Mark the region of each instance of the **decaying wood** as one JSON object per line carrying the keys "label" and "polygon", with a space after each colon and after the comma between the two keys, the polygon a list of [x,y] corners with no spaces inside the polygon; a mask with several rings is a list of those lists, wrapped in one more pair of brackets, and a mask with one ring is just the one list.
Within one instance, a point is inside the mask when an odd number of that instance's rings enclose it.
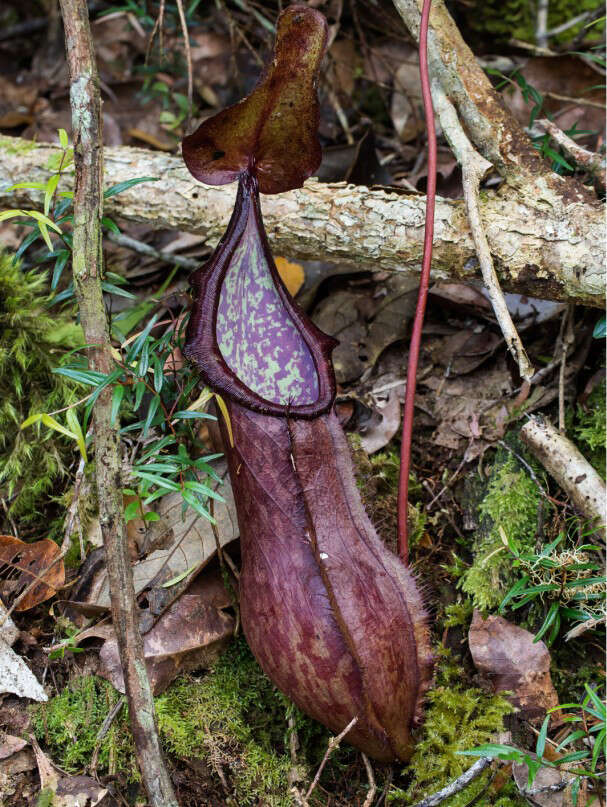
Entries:
{"label": "decaying wood", "polygon": [[605,483],[575,445],[546,420],[533,417],[522,427],[520,434],[521,438],[540,462],[571,499],[578,510],[585,516],[604,534],[605,530],[606,496]]}
{"label": "decaying wood", "polygon": [[[573,192],[566,200],[545,186],[545,192],[539,187],[524,193],[509,187],[497,192],[483,191],[480,210],[496,272],[504,289],[546,298],[603,306],[605,273],[604,223],[601,207]],[[425,197],[340,183],[323,184],[310,179],[302,189],[261,199],[268,237],[275,253],[298,258],[339,262],[361,267],[418,273],[422,255]],[[234,205],[235,186],[207,187],[192,179],[178,156],[127,147],[105,148],[105,187],[136,177],[155,176],[159,181],[140,184],[107,200],[106,213],[158,227],[201,233],[213,247],[225,229]],[[480,278],[475,246],[468,227],[464,201],[437,200],[433,269],[433,278]],[[46,163],[59,147],[2,136],[0,140],[0,207],[42,207],[43,193],[26,189],[8,193],[2,189],[25,179],[44,183],[50,174]],[[71,178],[65,177],[65,188],[69,190]]]}
{"label": "decaying wood", "polygon": [[[103,210],[103,156],[99,81],[90,29],[86,0],[61,0],[70,83],[75,170],[73,236],[73,278],[86,345],[90,345],[89,362],[92,369],[107,375],[114,369],[109,330],[101,285],[103,270],[101,218]],[[119,425],[111,417],[112,389],[109,385],[99,396],[93,411],[93,426],[100,525],[103,538],[110,589],[112,615],[125,680],[131,727],[140,770],[151,807],[178,807],[171,781],[163,761],[155,720],[154,704],[144,660],[142,639],[139,630],[132,575],[123,514]]]}

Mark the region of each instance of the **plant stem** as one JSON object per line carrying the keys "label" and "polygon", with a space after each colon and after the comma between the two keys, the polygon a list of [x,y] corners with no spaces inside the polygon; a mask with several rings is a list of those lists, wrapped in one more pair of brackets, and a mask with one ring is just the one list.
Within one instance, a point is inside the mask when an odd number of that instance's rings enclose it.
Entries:
{"label": "plant stem", "polygon": [[[89,364],[92,369],[107,374],[113,370],[110,336],[101,285],[102,275],[102,191],[103,161],[99,80],[95,61],[86,0],[61,0],[70,78],[70,93],[76,174],[75,183],[73,237],[73,277],[86,344],[90,345]],[[93,410],[93,427],[100,523],[104,544],[110,591],[112,615],[123,671],[132,731],[138,762],[151,807],[179,807],[163,760],[155,720],[154,703],[144,661],[142,639],[139,631],[132,575],[123,516],[119,425],[111,422],[112,386],[107,386],[100,395]]]}
{"label": "plant stem", "polygon": [[427,189],[423,255],[418,298],[412,334],[410,343],[405,400],[404,406],[398,500],[398,538],[400,555],[404,563],[408,563],[408,492],[415,391],[422,330],[429,285],[434,226],[436,179],[437,147],[434,117],[428,70],[427,39],[431,0],[424,0],[420,25],[419,46],[420,74],[428,143]]}

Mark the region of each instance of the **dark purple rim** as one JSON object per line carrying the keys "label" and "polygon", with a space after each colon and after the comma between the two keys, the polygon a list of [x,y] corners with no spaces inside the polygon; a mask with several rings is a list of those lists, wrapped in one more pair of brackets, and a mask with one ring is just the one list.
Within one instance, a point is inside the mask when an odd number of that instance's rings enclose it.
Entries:
{"label": "dark purple rim", "polygon": [[[307,418],[311,418],[330,410],[336,393],[335,379],[330,355],[339,342],[318,329],[292,299],[285,287],[275,265],[268,243],[260,208],[257,180],[248,171],[240,175],[234,210],[226,231],[209,262],[193,273],[190,280],[194,297],[183,354],[198,367],[205,383],[215,391],[252,410],[263,414]],[[245,385],[226,363],[219,348],[216,335],[216,325],[221,287],[232,256],[246,227],[251,203],[260,234],[262,247],[276,288],[288,314],[292,319],[311,353],[318,377],[319,393],[316,403],[300,405],[282,405],[266,400]]]}

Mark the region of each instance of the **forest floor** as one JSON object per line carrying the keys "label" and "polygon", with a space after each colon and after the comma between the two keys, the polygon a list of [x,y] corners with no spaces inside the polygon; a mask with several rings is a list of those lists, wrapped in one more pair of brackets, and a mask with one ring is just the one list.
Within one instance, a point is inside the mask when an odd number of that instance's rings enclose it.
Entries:
{"label": "forest floor", "polygon": [[[482,746],[495,761],[461,792],[441,802],[448,806],[605,805],[604,540],[520,438],[521,426],[538,414],[556,423],[605,479],[605,317],[595,309],[507,294],[507,305],[536,371],[532,386],[522,382],[481,285],[441,281],[431,285],[418,374],[410,513],[412,566],[424,593],[438,665],[410,765],[372,765],[376,795],[362,756],[344,742],[331,755],[308,801],[311,807],[414,805],[459,777],[477,758],[459,754]],[[74,369],[61,374],[83,343],[70,282],[70,254],[54,240],[51,254],[37,225],[14,219],[0,223],[0,530],[0,596],[8,608],[23,589],[25,578],[9,565],[17,538],[31,546],[32,562],[39,571],[62,543],[69,549],[58,577],[13,612],[14,636],[0,627],[0,670],[17,656],[38,681],[24,676],[19,694],[0,694],[0,803],[7,807],[48,804],[49,769],[73,792],[63,804],[145,804],[134,757],[111,623],[89,443],[85,451],[88,385]],[[215,504],[216,531],[191,507],[183,519],[180,495],[172,491],[141,507],[142,480],[129,477],[131,459],[162,439],[154,393],[135,386],[115,402],[125,429],[125,514],[142,617],[156,631],[148,649],[162,742],[182,805],[296,805],[292,787],[305,794],[328,746],[329,732],[299,712],[263,675],[241,635],[236,597],[239,554],[234,506],[221,458],[212,461],[226,503]],[[167,1],[162,29],[152,36],[159,9],[155,2],[89,3],[102,87],[105,145],[133,145],[179,154],[181,136],[252,89],[270,49],[278,7],[270,0],[239,0],[186,6],[195,109],[189,116],[187,58],[176,4]],[[417,296],[416,279],[367,267],[295,261],[288,254],[276,260],[286,286],[319,327],[341,341],[333,356],[338,384],[336,410],[350,440],[361,497],[383,540],[396,552],[396,510],[401,418],[410,330]],[[388,1],[317,4],[329,19],[331,44],[320,84],[323,160],[317,177],[424,194],[427,165],[416,47]],[[592,152],[605,147],[603,25],[593,1],[582,6],[562,0],[550,6],[549,29],[583,12],[584,19],[551,38],[549,48],[535,47],[533,3],[511,0],[505,4],[450,3],[457,24],[513,112],[556,172],[592,182],[535,122],[547,116]],[[140,340],[155,379],[178,373],[193,402],[198,392],[180,351],[182,317],[189,304],[188,272],[212,253],[203,237],[119,220],[105,222],[106,293],[118,358]],[[0,134],[56,144],[72,126],[62,26],[55,2],[6,2],[0,10]],[[215,428],[208,420],[187,420],[179,436],[192,463],[221,452]],[[461,173],[443,137],[439,140],[438,196],[462,198]],[[175,635],[175,620],[185,627],[192,598],[207,616],[199,630]],[[48,417],[21,430],[19,425],[37,413]],[[154,315],[165,331],[145,331]],[[488,189],[501,182],[495,173],[484,180]]]}

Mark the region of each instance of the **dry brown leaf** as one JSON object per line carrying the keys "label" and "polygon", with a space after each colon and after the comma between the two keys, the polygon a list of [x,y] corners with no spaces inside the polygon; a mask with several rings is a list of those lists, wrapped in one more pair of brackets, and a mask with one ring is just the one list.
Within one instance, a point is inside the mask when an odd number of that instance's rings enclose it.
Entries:
{"label": "dry brown leaf", "polygon": [[[143,637],[146,666],[154,694],[159,694],[171,683],[178,674],[198,668],[206,668],[212,665],[234,632],[234,617],[223,610],[232,603],[217,571],[199,576],[189,591],[172,603],[155,625]],[[106,640],[100,652],[98,674],[110,681],[117,690],[124,693],[124,683],[116,638],[111,625],[104,625],[97,628],[91,628],[78,636],[78,641],[97,636]]]}
{"label": "dry brown leaf", "polygon": [[498,616],[489,616],[485,621],[479,612],[475,610],[469,633],[468,640],[475,667],[489,682],[494,692],[509,691],[513,693],[510,699],[527,717],[539,717],[558,705],[558,697],[550,676],[550,654],[544,642],[534,642],[534,634]]}
{"label": "dry brown leaf", "polygon": [[333,353],[333,363],[338,384],[357,380],[368,367],[372,367],[388,345],[404,337],[410,320],[414,313],[417,294],[417,279],[405,276],[395,275],[387,278],[384,284],[351,283],[349,288],[337,290],[325,298],[316,309],[313,315],[314,322],[322,330],[338,339],[339,344]]}
{"label": "dry brown leaf", "polygon": [[60,547],[48,538],[28,544],[12,536],[0,535],[0,595],[5,604],[10,605],[29,585],[34,579],[39,578],[38,582],[15,609],[17,611],[24,611],[32,608],[55,595],[57,590],[65,584],[65,573],[63,560],[57,560],[61,552]]}
{"label": "dry brown leaf", "polygon": [[[155,539],[152,552],[132,565],[135,591],[138,596],[144,589],[161,587],[168,581],[188,571],[200,570],[216,554],[216,542],[210,523],[190,509],[182,519],[182,495],[178,492],[164,497],[159,501],[157,512],[161,520],[150,525]],[[96,609],[109,609],[110,605],[108,581],[102,554],[95,558],[89,557],[81,570],[79,581],[73,590],[72,597],[75,607],[82,608],[84,603],[87,612],[92,613]],[[237,538],[239,533],[232,491],[228,480],[218,488],[226,503],[215,502],[214,511],[221,546]],[[221,477],[224,473],[220,463],[215,463],[215,469]],[[70,619],[75,616],[70,611]]]}
{"label": "dry brown leaf", "polygon": [[60,773],[55,768],[50,760],[41,749],[34,737],[30,735],[30,740],[36,759],[40,778],[41,790],[48,790],[52,792],[52,807],[97,807],[106,797],[108,790],[100,785],[96,780],[84,775],[74,776]]}

